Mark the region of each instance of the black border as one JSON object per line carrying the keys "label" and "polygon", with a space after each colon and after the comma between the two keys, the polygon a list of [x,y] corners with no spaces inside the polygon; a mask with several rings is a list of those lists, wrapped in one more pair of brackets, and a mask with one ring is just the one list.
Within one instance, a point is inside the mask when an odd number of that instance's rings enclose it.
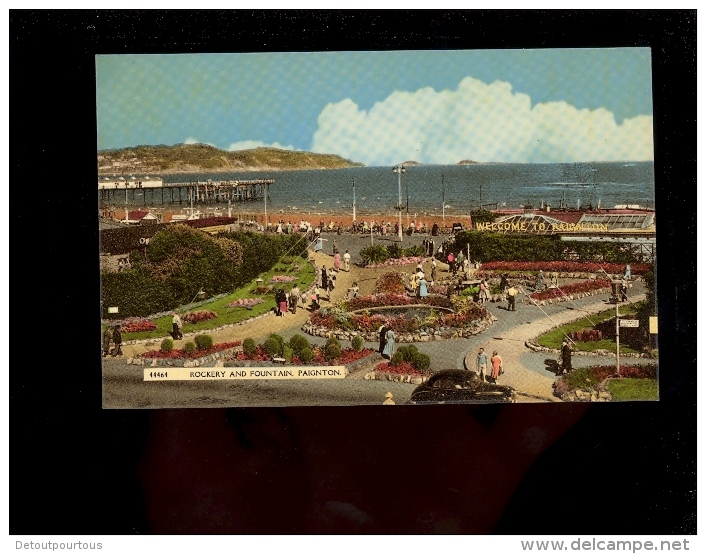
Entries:
{"label": "black border", "polygon": [[[516,494],[495,531],[501,533],[696,533],[696,203],[692,192],[696,183],[696,11],[129,11],[10,11],[10,228],[14,239],[10,323],[11,492],[10,533],[15,534],[118,534],[149,533],[139,469],[145,446],[150,445],[150,411],[101,411],[100,353],[92,330],[99,316],[95,256],[99,243],[94,191],[96,130],[94,55],[107,53],[600,47],[645,46],[652,47],[659,263],[658,272],[661,402],[591,407],[579,424],[539,459]],[[430,427],[453,428],[456,410],[430,409]],[[562,474],[585,484],[586,497],[574,490],[562,492]],[[418,527],[386,529],[382,524],[374,532],[425,532]],[[518,418],[533,414],[537,406],[513,406]],[[394,415],[379,413],[403,423],[406,408],[398,408]],[[614,492],[609,484],[617,479],[622,486]],[[333,415],[334,409],[310,408]]]}

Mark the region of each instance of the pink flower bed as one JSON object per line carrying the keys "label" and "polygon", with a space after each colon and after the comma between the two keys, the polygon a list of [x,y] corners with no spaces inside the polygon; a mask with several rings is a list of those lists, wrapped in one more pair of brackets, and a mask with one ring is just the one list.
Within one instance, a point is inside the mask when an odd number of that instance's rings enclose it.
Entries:
{"label": "pink flower bed", "polygon": [[392,266],[401,265],[405,265],[416,264],[426,259],[427,258],[422,257],[418,257],[413,257],[390,258],[384,262],[380,263],[369,264],[364,267],[369,268],[376,268]]}
{"label": "pink flower bed", "polygon": [[375,289],[375,293],[386,294],[401,295],[405,294],[405,284],[406,278],[403,273],[395,271],[387,273],[378,278]]}
{"label": "pink flower bed", "polygon": [[281,283],[285,283],[295,281],[297,278],[293,276],[277,275],[276,275],[269,279],[270,282]]}
{"label": "pink flower bed", "polygon": [[[587,273],[602,273],[603,270],[610,274],[622,274],[625,270],[625,264],[581,262],[559,261],[544,261],[542,262],[488,262],[482,264],[482,270],[503,271],[536,271],[568,273],[582,272]],[[631,274],[643,274],[650,268],[650,264],[631,264]]]}
{"label": "pink flower bed", "polygon": [[216,312],[209,310],[196,310],[198,311],[187,312],[182,318],[184,321],[192,324],[216,318],[217,316]]}
{"label": "pink flower bed", "polygon": [[417,304],[421,304],[446,308],[453,309],[453,304],[446,297],[440,296],[431,296],[423,298],[412,297],[401,294],[379,294],[361,297],[355,299],[347,300],[346,304],[349,310],[352,311],[377,307],[396,306],[403,306]]}
{"label": "pink flower bed", "polygon": [[[345,329],[366,332],[378,329],[383,324],[390,326],[395,333],[413,333],[420,330],[420,321],[416,319],[406,319],[403,315],[396,317],[377,315],[355,314],[344,324],[340,323],[335,315],[322,315],[318,310],[310,316],[309,320],[312,325],[325,327],[330,330]],[[436,329],[440,327],[464,328],[476,321],[488,316],[487,310],[481,306],[473,305],[464,311],[459,313],[437,315],[434,321],[425,321],[424,327]]]}
{"label": "pink flower bed", "polygon": [[570,284],[563,286],[559,289],[555,288],[533,293],[528,296],[533,299],[538,301],[562,297],[578,293],[583,293],[604,288],[610,288],[611,284],[609,280],[603,279],[604,280],[599,279],[595,280],[591,280]]}
{"label": "pink flower bed", "polygon": [[416,369],[408,362],[402,362],[395,364],[388,362],[383,362],[376,365],[375,371],[379,373],[387,373],[399,375],[408,375],[416,377],[419,377],[423,375],[420,371]]}
{"label": "pink flower bed", "polygon": [[427,287],[430,294],[437,294],[441,295],[446,296],[448,292],[448,286],[444,285],[431,285]]}
{"label": "pink flower bed", "polygon": [[242,299],[238,299],[226,305],[229,307],[244,308],[248,308],[263,302],[263,300],[258,298],[244,298]]}
{"label": "pink flower bed", "polygon": [[157,325],[150,320],[142,318],[127,318],[120,323],[122,332],[127,333],[133,333],[156,330]]}
{"label": "pink flower bed", "polygon": [[210,349],[204,350],[195,349],[191,354],[182,349],[174,349],[170,352],[166,352],[159,350],[145,352],[142,356],[144,358],[175,359],[191,359],[200,358],[221,351],[240,346],[242,342],[236,341],[234,342],[221,343],[213,345]]}

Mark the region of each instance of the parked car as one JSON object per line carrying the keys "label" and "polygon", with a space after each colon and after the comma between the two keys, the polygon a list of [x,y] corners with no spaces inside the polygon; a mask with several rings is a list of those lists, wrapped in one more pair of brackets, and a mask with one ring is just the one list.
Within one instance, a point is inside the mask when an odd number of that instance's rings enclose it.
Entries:
{"label": "parked car", "polygon": [[414,390],[409,401],[410,404],[434,403],[512,403],[516,402],[515,391],[512,387],[483,382],[474,371],[447,369],[436,373]]}
{"label": "parked car", "polygon": [[463,231],[463,224],[459,222],[456,222],[452,224],[452,232],[455,234],[459,232]]}

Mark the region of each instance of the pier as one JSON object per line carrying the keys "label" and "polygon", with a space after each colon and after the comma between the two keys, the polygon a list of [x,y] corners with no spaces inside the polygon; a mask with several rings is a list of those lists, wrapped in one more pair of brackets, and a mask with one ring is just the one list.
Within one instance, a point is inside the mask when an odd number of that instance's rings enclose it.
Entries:
{"label": "pier", "polygon": [[244,180],[228,181],[199,181],[176,183],[164,183],[160,180],[126,180],[122,179],[108,180],[99,181],[99,192],[101,204],[120,204],[124,203],[150,205],[184,204],[203,205],[207,204],[256,202],[265,200],[269,200],[269,186],[275,183],[273,179]]}

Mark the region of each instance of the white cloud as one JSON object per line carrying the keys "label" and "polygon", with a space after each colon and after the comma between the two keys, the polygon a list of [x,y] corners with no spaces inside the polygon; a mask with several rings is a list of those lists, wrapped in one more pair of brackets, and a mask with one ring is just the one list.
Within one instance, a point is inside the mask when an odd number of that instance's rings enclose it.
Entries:
{"label": "white cloud", "polygon": [[367,165],[391,165],[408,159],[431,164],[453,164],[464,159],[486,162],[551,162],[653,160],[652,116],[639,116],[617,124],[612,113],[602,108],[595,110],[580,110],[564,102],[539,103],[533,107],[530,96],[513,92],[510,83],[497,81],[489,84],[467,76],[454,91],[437,91],[428,87],[412,92],[396,92],[367,111],[361,109],[350,99],[327,105],[318,117],[318,128],[313,137],[311,151],[323,153],[335,153],[355,161],[361,161]]}
{"label": "white cloud", "polygon": [[266,147],[289,150],[296,150],[292,145],[284,146],[277,142],[270,144],[266,144],[261,141],[247,140],[231,143],[225,150],[232,151],[252,149],[259,147]]}

